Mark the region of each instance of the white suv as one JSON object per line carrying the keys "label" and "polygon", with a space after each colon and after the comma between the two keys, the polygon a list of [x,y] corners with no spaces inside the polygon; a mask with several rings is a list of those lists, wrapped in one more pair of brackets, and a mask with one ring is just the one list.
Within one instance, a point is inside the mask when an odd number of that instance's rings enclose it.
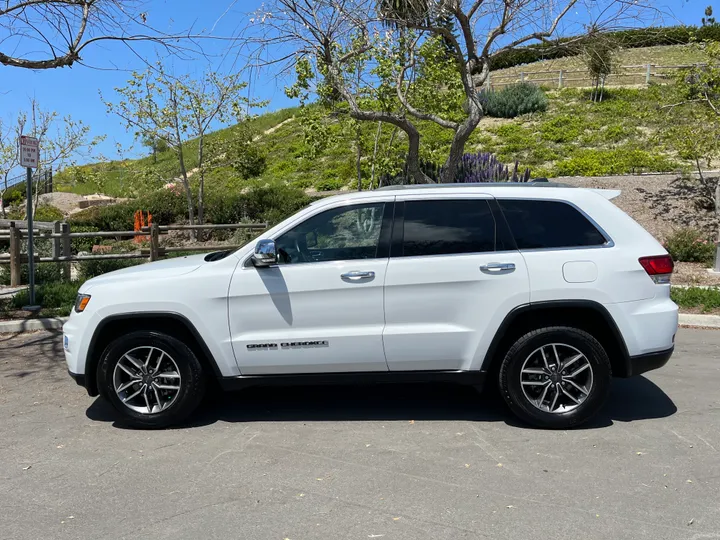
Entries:
{"label": "white suv", "polygon": [[140,427],[162,427],[183,421],[198,405],[208,384],[216,379],[225,390],[261,384],[294,384],[441,381],[482,386],[486,379],[497,385],[512,411],[527,422],[541,427],[564,428],[585,422],[600,409],[608,393],[611,376],[628,377],[665,365],[672,353],[678,321],[677,307],[669,298],[673,260],[651,235],[608,200],[619,192],[569,188],[548,183],[530,184],[462,184],[390,188],[321,199],[265,233],[263,240],[235,251],[173,259],[121,270],[92,279],[82,286],[74,312],[64,327],[64,347],[70,374],[93,396],[100,394],[112,403],[127,423]]}

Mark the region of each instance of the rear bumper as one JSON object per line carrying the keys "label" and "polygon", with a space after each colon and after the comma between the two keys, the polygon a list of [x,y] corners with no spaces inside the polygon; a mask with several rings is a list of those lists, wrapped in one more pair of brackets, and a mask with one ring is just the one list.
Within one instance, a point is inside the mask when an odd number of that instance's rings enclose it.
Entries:
{"label": "rear bumper", "polygon": [[660,368],[667,364],[674,351],[674,346],[668,349],[656,352],[630,357],[628,365],[628,376],[635,376],[656,369]]}

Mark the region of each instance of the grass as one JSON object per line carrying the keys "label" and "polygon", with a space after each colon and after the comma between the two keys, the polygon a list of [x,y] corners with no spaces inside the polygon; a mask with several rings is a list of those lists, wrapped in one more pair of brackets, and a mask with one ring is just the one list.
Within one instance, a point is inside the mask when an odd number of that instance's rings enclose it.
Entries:
{"label": "grass", "polygon": [[691,287],[687,288],[673,287],[671,290],[671,298],[682,309],[695,309],[705,313],[720,312],[720,288],[713,288]]}

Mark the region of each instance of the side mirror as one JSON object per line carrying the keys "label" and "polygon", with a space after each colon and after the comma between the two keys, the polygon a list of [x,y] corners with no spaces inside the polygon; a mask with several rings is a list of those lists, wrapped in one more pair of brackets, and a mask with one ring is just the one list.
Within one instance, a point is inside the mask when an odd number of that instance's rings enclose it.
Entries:
{"label": "side mirror", "polygon": [[257,267],[266,267],[272,265],[277,264],[277,257],[276,246],[274,240],[268,239],[262,239],[257,242],[252,259],[253,265]]}

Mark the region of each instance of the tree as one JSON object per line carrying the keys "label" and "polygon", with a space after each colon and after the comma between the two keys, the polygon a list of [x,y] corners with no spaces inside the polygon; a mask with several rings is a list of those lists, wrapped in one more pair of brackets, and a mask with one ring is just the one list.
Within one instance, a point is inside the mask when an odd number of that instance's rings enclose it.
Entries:
{"label": "tree", "polygon": [[617,48],[611,36],[599,35],[593,39],[589,39],[582,47],[582,56],[591,78],[593,88],[590,97],[591,101],[602,102],[606,78],[612,72],[614,57]]}
{"label": "tree", "polygon": [[163,139],[150,135],[142,137],[142,142],[141,140],[143,146],[151,149],[153,159],[153,163],[157,163],[157,153],[166,151],[168,147],[167,143]]}
{"label": "tree", "polygon": [[[115,103],[105,101],[108,111],[117,114],[126,122],[127,128],[135,131],[136,136],[157,141],[162,141],[176,153],[182,183],[185,190],[190,224],[195,224],[195,206],[199,225],[204,223],[204,204],[205,180],[207,169],[206,137],[210,131],[234,118],[241,120],[247,107],[257,107],[264,103],[251,101],[241,94],[248,84],[241,81],[239,74],[222,76],[214,72],[208,72],[200,79],[193,79],[188,76],[175,77],[166,72],[162,63],[158,63],[144,72],[134,72],[125,87],[115,89],[121,99]],[[194,139],[197,143],[196,168],[189,171],[186,165],[186,153],[189,142]],[[191,189],[190,176],[196,173],[198,178],[197,206]]]}
{"label": "tree", "polygon": [[68,67],[82,61],[82,54],[87,46],[101,42],[121,42],[130,47],[141,42],[150,42],[158,44],[170,53],[199,52],[198,41],[212,36],[185,32],[170,34],[160,31],[149,24],[149,14],[145,9],[146,3],[141,0],[6,0],[0,3],[0,65],[34,69],[44,69]]}
{"label": "tree", "polygon": [[37,207],[40,193],[39,183],[44,171],[49,171],[71,165],[79,158],[88,157],[99,143],[104,140],[104,136],[90,137],[90,128],[81,121],[75,121],[70,116],[60,117],[57,112],[42,109],[35,99],[31,99],[29,110],[17,113],[14,121],[4,132],[0,124],[0,135],[4,138],[0,142],[0,171],[3,181],[3,194],[7,186],[7,180],[11,171],[22,172],[18,169],[17,146],[20,135],[27,135],[39,138],[40,154],[35,175],[37,179],[35,190],[34,212]]}
{"label": "tree", "polygon": [[[389,123],[404,131],[408,141],[407,170],[416,183],[432,181],[420,170],[420,141],[419,122],[431,122],[452,132],[452,141],[440,174],[442,183],[451,181],[469,138],[484,116],[479,91],[486,82],[493,60],[497,55],[534,42],[550,42],[559,32],[560,24],[573,9],[587,8],[592,19],[589,29],[606,30],[618,21],[636,14],[650,4],[650,0],[604,0],[584,3],[580,0],[549,2],[538,0],[374,0],[275,0],[255,18],[261,30],[253,39],[259,53],[275,48],[282,53],[267,60],[266,54],[258,54],[265,64],[303,61],[311,64],[316,93],[329,85],[348,104],[350,116],[357,120]],[[353,69],[361,57],[366,59],[364,72],[358,82]],[[292,57],[286,56],[289,47],[298,52]]]}
{"label": "tree", "polygon": [[[4,201],[8,188],[8,182],[10,173],[15,169],[18,163],[18,154],[17,141],[19,137],[16,125],[5,126],[0,119],[0,180],[2,184],[0,192],[0,201]],[[6,216],[4,202],[0,202],[0,211],[4,219]]]}
{"label": "tree", "polygon": [[716,20],[713,16],[713,10],[712,6],[707,6],[704,12],[705,16],[701,20],[703,26],[712,26],[717,25]]}

